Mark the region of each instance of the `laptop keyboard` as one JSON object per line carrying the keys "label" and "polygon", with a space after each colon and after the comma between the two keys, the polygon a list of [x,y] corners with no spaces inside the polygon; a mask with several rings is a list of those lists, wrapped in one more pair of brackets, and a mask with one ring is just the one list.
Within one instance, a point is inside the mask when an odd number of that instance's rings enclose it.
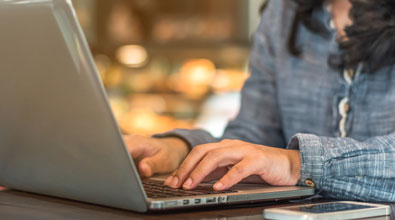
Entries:
{"label": "laptop keyboard", "polygon": [[203,186],[199,186],[192,190],[176,189],[174,189],[170,187],[164,185],[163,181],[154,180],[150,179],[145,179],[147,180],[143,180],[143,185],[146,193],[148,197],[153,198],[166,198],[177,197],[192,196],[209,195],[216,194],[229,193],[238,192],[235,190],[214,191],[211,187]]}

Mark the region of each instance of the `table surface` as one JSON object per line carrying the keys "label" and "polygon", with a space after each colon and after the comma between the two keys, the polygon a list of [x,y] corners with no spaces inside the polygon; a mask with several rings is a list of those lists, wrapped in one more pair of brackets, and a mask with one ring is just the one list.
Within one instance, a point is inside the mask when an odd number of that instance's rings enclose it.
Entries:
{"label": "table surface", "polygon": [[[11,190],[0,191],[0,219],[77,219],[159,219],[247,219],[263,219],[263,209],[271,207],[276,207],[289,205],[289,202],[267,203],[260,203],[252,205],[234,206],[230,206],[218,208],[202,209],[185,211],[172,211],[174,212],[140,214],[134,212],[83,203],[51,197]],[[392,214],[390,219],[395,219],[395,204],[392,205]],[[315,202],[322,202],[322,200],[314,201]]]}

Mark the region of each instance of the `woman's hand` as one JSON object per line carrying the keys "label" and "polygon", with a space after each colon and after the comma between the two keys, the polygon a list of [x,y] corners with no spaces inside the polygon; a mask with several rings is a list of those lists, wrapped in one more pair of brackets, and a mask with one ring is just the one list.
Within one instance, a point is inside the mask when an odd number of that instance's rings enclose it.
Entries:
{"label": "woman's hand", "polygon": [[265,182],[272,185],[295,185],[299,179],[300,175],[301,164],[300,153],[296,150],[288,150],[258,145],[236,140],[225,140],[218,143],[200,145],[194,148],[176,171],[164,183],[174,188],[182,187],[186,189],[193,189],[201,182],[208,177],[220,173],[224,174],[224,168],[232,166],[226,173],[214,186],[214,190],[223,190],[227,189],[246,178],[252,175],[257,175]]}
{"label": "woman's hand", "polygon": [[175,170],[186,156],[189,150],[187,144],[182,140],[178,138],[162,138],[160,139],[147,137],[136,135],[132,135],[128,136],[123,136],[128,149],[132,156],[139,171],[141,175],[145,177],[149,177],[154,174],[158,174],[169,173]]}

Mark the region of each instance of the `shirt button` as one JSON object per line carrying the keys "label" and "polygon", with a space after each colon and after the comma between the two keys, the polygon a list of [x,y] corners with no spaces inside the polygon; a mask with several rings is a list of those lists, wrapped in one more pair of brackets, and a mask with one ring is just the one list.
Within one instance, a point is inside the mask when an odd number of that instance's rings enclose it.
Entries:
{"label": "shirt button", "polygon": [[315,187],[315,182],[314,181],[310,179],[306,179],[305,182],[306,185],[311,187]]}
{"label": "shirt button", "polygon": [[355,73],[356,72],[352,69],[351,69],[347,70],[347,72],[348,76],[352,79],[354,77]]}
{"label": "shirt button", "polygon": [[349,102],[348,98],[346,97],[344,98],[340,101],[340,102],[338,106],[339,114],[340,112],[341,117],[346,117],[347,114],[350,109]]}
{"label": "shirt button", "polygon": [[349,103],[345,103],[344,106],[344,110],[347,114],[350,110],[350,106]]}

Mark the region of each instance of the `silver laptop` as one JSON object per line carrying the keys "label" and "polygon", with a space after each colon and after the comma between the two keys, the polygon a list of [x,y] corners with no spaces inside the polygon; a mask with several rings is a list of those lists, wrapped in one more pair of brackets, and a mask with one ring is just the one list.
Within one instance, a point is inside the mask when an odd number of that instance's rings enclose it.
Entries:
{"label": "silver laptop", "polygon": [[187,191],[164,188],[163,184],[157,180],[141,180],[123,141],[119,128],[113,115],[89,49],[70,1],[66,0],[0,0],[0,185],[19,190],[142,212],[150,210],[161,210],[281,199],[301,197],[315,194],[313,188],[295,187],[276,187],[261,185],[240,184],[227,191],[219,192],[212,191],[210,184],[202,184],[197,190]]}

